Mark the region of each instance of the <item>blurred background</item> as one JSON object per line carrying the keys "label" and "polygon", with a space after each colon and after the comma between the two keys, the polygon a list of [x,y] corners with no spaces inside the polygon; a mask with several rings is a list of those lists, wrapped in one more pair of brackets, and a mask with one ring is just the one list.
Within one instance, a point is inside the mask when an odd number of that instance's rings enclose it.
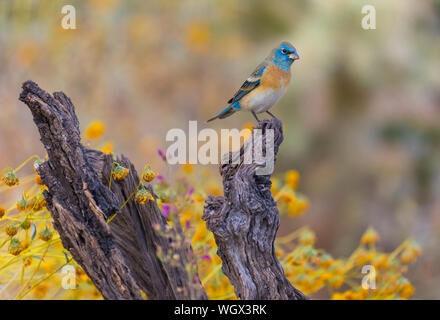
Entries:
{"label": "blurred background", "polygon": [[[45,155],[29,110],[18,99],[22,82],[31,79],[48,91],[63,91],[73,100],[83,130],[94,121],[100,121],[107,127],[101,146],[128,156],[139,169],[147,162],[160,171],[164,165],[157,153],[157,148],[166,149],[165,133],[172,128],[188,129],[188,120],[199,120],[199,129],[206,127],[205,120],[217,113],[252,71],[279,41],[288,40],[295,45],[301,58],[292,67],[292,82],[286,95],[272,111],[284,122],[285,140],[280,149],[275,175],[294,168],[301,173],[300,191],[309,197],[311,205],[305,216],[281,224],[280,235],[300,226],[309,225],[318,235],[317,245],[335,256],[346,256],[356,247],[360,237],[368,226],[374,227],[381,236],[380,246],[389,251],[408,237],[413,237],[421,245],[423,253],[407,274],[416,289],[414,298],[440,299],[440,100],[440,1],[383,0],[375,1],[333,0],[329,1],[283,0],[142,1],[100,0],[81,1],[17,0],[0,2],[0,168],[17,165],[33,154]],[[208,125],[215,128],[242,128],[254,119],[250,114],[244,112]],[[61,26],[63,4],[71,4],[76,8],[77,30],[64,30]],[[365,30],[361,28],[362,5],[375,5],[377,30]],[[210,170],[217,172],[217,166],[211,165]]]}

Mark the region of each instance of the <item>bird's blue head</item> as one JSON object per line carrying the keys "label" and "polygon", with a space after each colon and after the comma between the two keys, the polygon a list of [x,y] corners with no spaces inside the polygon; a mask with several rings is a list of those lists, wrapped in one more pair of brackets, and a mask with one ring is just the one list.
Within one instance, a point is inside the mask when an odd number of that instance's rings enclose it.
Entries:
{"label": "bird's blue head", "polygon": [[288,70],[290,69],[290,67],[295,60],[299,59],[299,56],[296,49],[295,48],[291,43],[284,41],[286,42],[282,42],[279,46],[272,50],[270,57],[272,62],[283,69]]}

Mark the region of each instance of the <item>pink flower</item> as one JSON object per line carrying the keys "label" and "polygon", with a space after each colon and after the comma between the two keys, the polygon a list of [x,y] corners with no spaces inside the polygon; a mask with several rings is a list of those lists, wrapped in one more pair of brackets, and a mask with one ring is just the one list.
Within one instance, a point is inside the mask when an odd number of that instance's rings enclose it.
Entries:
{"label": "pink flower", "polygon": [[192,186],[188,191],[186,195],[188,197],[189,197],[194,193],[194,189]]}
{"label": "pink flower", "polygon": [[159,148],[158,151],[159,156],[161,157],[163,161],[166,161],[166,156],[163,150]]}
{"label": "pink flower", "polygon": [[211,257],[207,254],[206,254],[202,256],[202,260],[206,260],[210,262],[212,261]]}
{"label": "pink flower", "polygon": [[171,208],[169,204],[163,204],[162,207],[162,212],[164,217],[167,218],[168,218]]}

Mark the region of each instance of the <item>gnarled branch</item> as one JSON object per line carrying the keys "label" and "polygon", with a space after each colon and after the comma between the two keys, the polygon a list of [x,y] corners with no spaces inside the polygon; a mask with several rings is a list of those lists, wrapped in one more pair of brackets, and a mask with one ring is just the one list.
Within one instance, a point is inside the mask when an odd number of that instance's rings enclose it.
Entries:
{"label": "gnarled branch", "polygon": [[[48,189],[44,195],[63,245],[88,275],[105,299],[142,299],[141,290],[151,299],[207,299],[206,294],[199,280],[191,247],[187,244],[179,223],[170,228],[154,200],[142,206],[131,199],[121,210],[121,206],[139,184],[139,177],[132,163],[123,156],[117,159],[112,156],[89,148],[81,144],[79,126],[72,102],[63,92],[57,92],[51,95],[40,88],[32,80],[24,83],[20,98],[31,110],[43,144],[48,154],[48,161],[38,166],[37,170]],[[261,164],[243,162],[244,151],[253,145],[247,143],[240,153],[231,153],[232,158],[239,159],[238,164],[229,164],[221,166],[225,197],[208,197],[203,217],[216,239],[219,255],[223,261],[223,270],[234,286],[236,294],[243,299],[305,299],[304,295],[293,287],[284,275],[283,270],[275,255],[274,240],[279,224],[279,213],[270,192],[270,176],[254,174]],[[261,122],[258,127],[263,130],[263,145],[267,137],[265,130],[274,129],[275,155],[283,138],[281,122],[273,120]],[[110,191],[107,185],[110,178],[112,163],[116,161],[131,171],[124,180],[113,183]],[[158,249],[174,258],[166,259],[157,254]],[[116,218],[109,224],[105,221],[115,214]],[[145,186],[154,194],[150,184]]]}
{"label": "gnarled branch", "polygon": [[[218,248],[217,253],[223,261],[222,269],[233,285],[237,296],[242,299],[308,299],[305,295],[295,288],[291,284],[285,276],[282,267],[275,254],[274,243],[276,233],[279,227],[279,212],[270,190],[271,185],[270,174],[260,175],[256,173],[263,166],[273,167],[276,158],[270,157],[262,162],[255,158],[251,162],[246,160],[246,156],[260,150],[268,155],[266,148],[266,140],[268,139],[268,147],[272,146],[275,156],[283,139],[282,124],[277,118],[269,120],[260,121],[256,129],[262,130],[262,138],[258,139],[254,134],[239,151],[230,153],[227,162],[220,167],[220,173],[223,178],[224,196],[217,197],[211,196],[207,198],[202,219],[206,220],[208,229],[213,232]],[[269,139],[269,130],[273,130],[273,145]]]}
{"label": "gnarled branch", "polygon": [[[165,230],[167,223],[154,200],[145,205],[140,205],[130,200],[121,212],[120,207],[135,189],[139,182],[139,178],[133,165],[124,157],[116,160],[131,170],[129,174],[122,182],[113,183],[110,191],[107,185],[109,180],[113,161],[112,156],[88,148],[81,144],[80,139],[79,123],[71,101],[63,92],[57,92],[52,95],[39,88],[35,82],[24,82],[20,100],[27,104],[33,115],[35,123],[39,130],[42,142],[48,153],[48,160],[38,167],[38,172],[48,189],[45,195],[47,206],[54,220],[54,226],[60,235],[63,245],[88,275],[105,299],[142,299],[141,290],[151,299],[207,299],[206,294],[195,274],[190,274],[185,267],[190,262],[192,252],[190,247],[186,246],[175,247],[170,244],[177,238],[184,239],[181,229],[174,230],[174,239],[165,237],[156,232],[153,226],[158,225],[160,230]],[[164,252],[170,252],[179,263],[159,258],[156,251],[160,249]],[[109,224],[105,223],[107,219],[117,213],[116,218]]]}

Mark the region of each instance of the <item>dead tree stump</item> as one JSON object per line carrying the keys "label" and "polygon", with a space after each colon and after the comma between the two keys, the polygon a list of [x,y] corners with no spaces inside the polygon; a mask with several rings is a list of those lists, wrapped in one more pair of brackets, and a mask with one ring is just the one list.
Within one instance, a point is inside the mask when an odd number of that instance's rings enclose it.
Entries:
{"label": "dead tree stump", "polygon": [[[187,243],[179,223],[172,229],[167,223],[155,201],[140,205],[131,199],[121,211],[121,206],[139,184],[139,177],[132,163],[123,156],[117,159],[112,156],[89,148],[81,144],[79,125],[72,102],[62,91],[51,95],[30,80],[23,84],[20,99],[29,107],[48,155],[48,160],[38,166],[37,170],[48,190],[44,194],[47,204],[64,247],[84,270],[105,299],[142,299],[142,291],[151,299],[208,299],[199,279],[196,266],[189,272],[188,264],[194,264],[192,248]],[[256,164],[246,165],[242,163],[236,165],[225,165],[221,166],[225,197],[208,197],[203,217],[207,222],[208,228],[214,233],[224,272],[234,286],[236,294],[242,299],[305,299],[304,295],[293,287],[286,278],[274,252],[274,240],[279,224],[279,214],[270,192],[270,176],[255,176]],[[108,186],[112,164],[115,160],[131,171],[123,181],[113,183],[110,190]],[[259,123],[260,128],[274,128],[276,153],[282,140],[282,124],[273,120]],[[171,253],[176,259],[159,258],[158,250]],[[105,221],[116,213],[116,217],[109,225]],[[151,185],[147,184],[146,188],[154,194]],[[182,245],[176,246],[177,238]],[[172,230],[167,233],[157,231]]]}
{"label": "dead tree stump", "polygon": [[[292,286],[284,274],[282,267],[275,254],[274,243],[279,224],[279,212],[270,190],[271,186],[270,174],[262,175],[256,174],[257,169],[268,164],[263,163],[244,161],[246,152],[252,152],[252,148],[265,152],[267,130],[273,130],[274,135],[273,144],[275,156],[283,139],[282,124],[280,120],[273,118],[269,120],[260,121],[256,129],[262,130],[262,140],[258,141],[254,136],[248,139],[239,151],[230,153],[228,162],[220,166],[220,173],[223,178],[224,196],[217,197],[211,196],[207,198],[202,218],[207,222],[207,228],[213,232],[218,248],[217,252],[223,262],[222,269],[233,285],[237,296],[242,299],[307,299],[305,295]],[[275,157],[268,160],[275,163]],[[239,160],[233,164],[232,159]]]}

